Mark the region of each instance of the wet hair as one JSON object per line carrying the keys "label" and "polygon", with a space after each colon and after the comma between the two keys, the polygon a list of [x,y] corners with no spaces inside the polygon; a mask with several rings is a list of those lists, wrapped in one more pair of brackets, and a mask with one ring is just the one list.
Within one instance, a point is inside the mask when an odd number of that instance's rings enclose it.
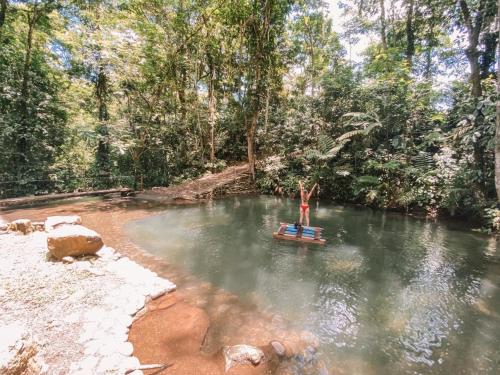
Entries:
{"label": "wet hair", "polygon": [[307,195],[308,194],[308,190],[307,189],[303,189],[304,194]]}

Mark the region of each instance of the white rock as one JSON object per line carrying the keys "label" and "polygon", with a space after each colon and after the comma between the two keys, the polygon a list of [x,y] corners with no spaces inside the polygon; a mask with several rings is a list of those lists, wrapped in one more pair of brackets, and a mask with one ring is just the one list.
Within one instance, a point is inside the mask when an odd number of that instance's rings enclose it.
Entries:
{"label": "white rock", "polygon": [[141,364],[137,357],[133,356],[128,356],[130,357],[125,357],[125,358],[122,363],[121,362],[120,368],[122,371],[131,370],[139,368]]}
{"label": "white rock", "polygon": [[118,347],[118,349],[119,353],[125,356],[131,356],[133,353],[133,345],[129,342],[122,342]]}
{"label": "white rock", "polygon": [[72,257],[70,256],[66,256],[62,258],[62,261],[65,263],[72,263],[76,260]]}
{"label": "white rock", "polygon": [[100,359],[96,357],[97,356],[90,355],[80,362],[80,369],[88,374],[93,374],[97,365]]}
{"label": "white rock", "polygon": [[228,371],[232,367],[238,365],[243,365],[248,364],[257,365],[264,359],[264,355],[263,351],[258,348],[252,346],[246,345],[237,345],[233,346],[223,347],[223,352],[225,359],[225,370]]}
{"label": "white rock", "polygon": [[101,359],[97,368],[97,372],[107,372],[116,373],[118,369],[120,369],[125,357],[119,354],[114,353],[107,356]]}
{"label": "white rock", "polygon": [[45,224],[45,231],[48,232],[62,225],[78,225],[82,223],[81,217],[76,215],[74,216],[51,216],[46,219]]}
{"label": "white rock", "polygon": [[100,257],[106,259],[113,259],[116,255],[116,251],[112,248],[111,247],[103,246],[96,254]]}

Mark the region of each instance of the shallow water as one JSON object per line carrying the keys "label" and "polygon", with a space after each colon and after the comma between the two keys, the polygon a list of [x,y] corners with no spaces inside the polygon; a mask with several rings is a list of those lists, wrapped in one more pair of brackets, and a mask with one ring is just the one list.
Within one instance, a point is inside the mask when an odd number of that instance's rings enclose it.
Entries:
{"label": "shallow water", "polygon": [[271,197],[251,197],[227,199],[190,207],[172,207],[160,214],[128,223],[125,228],[127,234],[140,246],[204,280],[258,304],[260,308],[283,316],[294,328],[307,329],[320,339],[320,355],[331,368],[350,374],[426,373],[439,374],[498,374],[500,369],[500,263],[495,239],[452,228],[445,224],[421,221],[395,214],[323,204],[311,207],[312,224],[325,228],[326,246],[300,244],[295,242],[275,240],[271,236],[281,221],[295,221],[299,202]]}

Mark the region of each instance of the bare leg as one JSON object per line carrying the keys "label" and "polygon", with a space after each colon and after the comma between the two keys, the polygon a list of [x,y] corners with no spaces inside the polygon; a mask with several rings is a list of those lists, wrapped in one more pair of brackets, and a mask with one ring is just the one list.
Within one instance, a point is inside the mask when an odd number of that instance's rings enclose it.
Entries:
{"label": "bare leg", "polygon": [[300,208],[299,207],[300,215],[299,224],[302,225],[303,219],[303,210]]}
{"label": "bare leg", "polygon": [[305,211],[306,221],[306,226],[309,226],[310,225],[309,216],[309,209],[308,207]]}

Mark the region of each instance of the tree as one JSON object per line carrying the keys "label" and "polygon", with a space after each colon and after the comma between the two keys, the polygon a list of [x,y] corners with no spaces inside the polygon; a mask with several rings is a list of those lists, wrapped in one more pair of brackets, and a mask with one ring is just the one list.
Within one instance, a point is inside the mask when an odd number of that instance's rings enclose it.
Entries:
{"label": "tree", "polygon": [[287,0],[254,0],[246,1],[238,0],[240,9],[245,9],[245,13],[239,15],[238,22],[244,33],[246,54],[247,61],[244,81],[246,81],[246,98],[244,120],[247,139],[247,151],[250,173],[255,180],[255,139],[258,120],[271,76],[281,64],[277,53],[284,29],[286,17],[290,9],[291,1]]}
{"label": "tree", "polygon": [[465,54],[469,63],[470,69],[470,79],[472,95],[477,98],[482,95],[480,68],[479,58],[481,54],[478,48],[480,39],[481,33],[488,29],[496,14],[496,0],[477,0],[475,1],[459,0],[459,4],[463,23],[467,33],[468,44],[465,50]]}
{"label": "tree", "polygon": [[[496,105],[496,120],[495,143],[495,183],[497,198],[497,202],[500,202],[500,42],[497,48],[497,67],[496,92],[497,96]],[[500,0],[498,0],[497,5],[497,22],[496,26],[497,32],[500,36]]]}
{"label": "tree", "polygon": [[5,22],[5,20],[8,4],[8,0],[0,0],[0,30],[1,30]]}

